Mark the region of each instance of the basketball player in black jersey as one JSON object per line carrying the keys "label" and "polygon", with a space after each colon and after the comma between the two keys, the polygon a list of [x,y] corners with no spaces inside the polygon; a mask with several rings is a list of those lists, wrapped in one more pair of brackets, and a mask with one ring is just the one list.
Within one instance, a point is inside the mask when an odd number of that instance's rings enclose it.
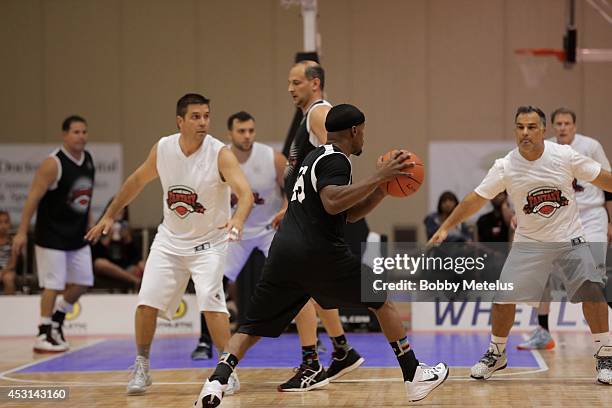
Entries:
{"label": "basketball player in black jersey", "polygon": [[[13,255],[19,254],[27,244],[27,232],[33,213],[37,211],[35,231],[35,251],[38,273],[39,285],[43,290],[41,297],[39,333],[34,346],[36,352],[62,352],[69,348],[63,334],[62,326],[66,313],[71,312],[74,304],[93,282],[92,264],[90,247],[84,238],[90,220],[89,213],[94,183],[94,165],[91,155],[85,149],[88,133],[86,120],[79,116],[70,116],[62,123],[63,145],[43,161],[35,174],[29,194],[22,213],[20,226],[13,241]],[[63,291],[63,299],[55,306],[57,293]]]}
{"label": "basketball player in black jersey", "polygon": [[[294,184],[297,178],[299,169],[305,157],[317,147],[327,142],[327,132],[325,128],[325,119],[332,105],[322,97],[325,83],[325,72],[319,64],[313,61],[303,61],[294,65],[290,71],[288,81],[288,90],[296,106],[302,110],[303,118],[296,132],[289,151],[287,168],[285,174],[285,192],[290,200]],[[344,332],[337,309],[325,310],[313,301],[309,301],[298,314],[295,319],[302,348],[302,363],[308,365],[314,369],[318,369],[319,363],[317,348],[317,311],[326,330],[332,341],[334,349],[330,366],[325,373],[331,382],[359,367],[365,360],[350,346]],[[285,391],[304,391],[308,390],[296,375],[281,385],[280,390]]]}
{"label": "basketball player in black jersey", "polygon": [[[245,322],[232,337],[213,374],[206,380],[195,406],[215,407],[220,404],[228,379],[241,358],[262,337],[278,337],[299,311],[312,297],[325,308],[361,305],[369,307],[373,310],[397,358],[403,374],[408,399],[413,402],[423,399],[447,378],[449,370],[444,362],[432,367],[419,363],[409,345],[398,313],[391,301],[363,302],[361,282],[361,262],[351,254],[343,235],[343,224],[361,219],[381,202],[386,193],[378,186],[406,172],[415,164],[404,162],[410,157],[406,151],[385,162],[379,157],[376,173],[364,180],[352,185],[350,155],[361,153],[364,140],[365,116],[353,105],[337,105],[328,112],[325,124],[328,134],[328,144],[319,147],[306,156],[300,168],[292,193],[287,212],[273,240],[261,279],[256,287]],[[323,369],[315,370],[303,364],[300,368],[302,382],[313,388],[325,385],[329,380],[323,376]]]}

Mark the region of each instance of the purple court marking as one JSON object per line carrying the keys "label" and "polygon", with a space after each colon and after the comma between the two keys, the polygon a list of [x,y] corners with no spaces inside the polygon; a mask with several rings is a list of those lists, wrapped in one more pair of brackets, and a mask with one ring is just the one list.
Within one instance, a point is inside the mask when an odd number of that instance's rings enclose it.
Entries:
{"label": "purple court marking", "polygon": [[[133,364],[136,350],[132,339],[107,340],[62,356],[30,366],[18,371],[18,373],[39,372],[118,371],[125,370]],[[437,333],[412,333],[408,338],[420,361],[431,364],[443,361],[451,366],[462,367],[471,367],[482,355],[489,344],[489,335],[484,333],[441,334]],[[240,363],[240,368],[291,368],[298,365],[301,358],[299,341],[296,334],[285,334],[277,339],[263,338],[247,355]],[[215,353],[212,360],[192,361],[190,355],[197,342],[197,337],[161,337],[154,340],[151,355],[151,369],[211,368],[216,365],[217,357]],[[352,345],[366,359],[364,367],[397,367],[397,360],[383,335],[379,333],[349,333],[347,337]],[[520,335],[511,335],[508,344],[508,359],[509,367],[538,368],[538,364],[531,352],[516,350],[515,346],[524,340]],[[321,335],[328,351],[319,356],[326,366],[329,362],[332,346],[326,335]]]}

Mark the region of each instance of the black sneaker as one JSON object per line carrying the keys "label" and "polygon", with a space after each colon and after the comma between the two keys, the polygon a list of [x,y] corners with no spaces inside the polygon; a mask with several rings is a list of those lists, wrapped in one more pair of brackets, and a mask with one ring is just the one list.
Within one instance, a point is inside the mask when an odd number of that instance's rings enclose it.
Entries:
{"label": "black sneaker", "polygon": [[342,376],[356,369],[363,364],[365,360],[352,348],[350,350],[342,355],[342,351],[334,351],[332,354],[332,360],[328,369],[327,370],[327,375],[330,381],[336,380]]}
{"label": "black sneaker", "polygon": [[296,373],[293,377],[286,382],[278,386],[278,391],[285,392],[302,392],[307,391],[325,386],[329,384],[329,380],[322,366],[319,366],[318,370],[312,368],[307,365],[302,364],[299,368],[295,369]]}
{"label": "black sneaker", "polygon": [[53,338],[52,333],[52,329],[51,325],[39,325],[39,334],[37,335],[35,343],[33,348],[35,352],[40,353],[45,353],[64,352],[69,348],[64,344],[60,344]]}
{"label": "black sneaker", "polygon": [[212,358],[212,349],[210,344],[206,342],[199,342],[197,346],[193,351],[191,354],[191,359],[194,360],[208,360]]}

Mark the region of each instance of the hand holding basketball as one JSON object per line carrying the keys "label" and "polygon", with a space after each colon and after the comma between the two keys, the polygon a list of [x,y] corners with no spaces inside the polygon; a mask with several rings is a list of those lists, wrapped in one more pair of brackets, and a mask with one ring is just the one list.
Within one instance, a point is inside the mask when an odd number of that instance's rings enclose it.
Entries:
{"label": "hand holding basketball", "polygon": [[389,179],[380,186],[387,194],[396,197],[406,197],[416,192],[420,187],[424,178],[424,167],[422,161],[416,154],[403,150],[392,150],[379,157],[378,166],[380,171],[384,169],[390,170]]}

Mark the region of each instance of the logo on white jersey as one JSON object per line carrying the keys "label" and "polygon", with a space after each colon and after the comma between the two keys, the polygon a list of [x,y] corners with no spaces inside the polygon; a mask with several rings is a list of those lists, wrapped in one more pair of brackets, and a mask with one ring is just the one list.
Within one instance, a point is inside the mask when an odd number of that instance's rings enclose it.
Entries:
{"label": "logo on white jersey", "polygon": [[553,187],[538,187],[538,188],[531,190],[526,197],[527,203],[523,208],[524,214],[538,214],[543,217],[548,218],[552,217],[557,210],[558,209],[563,206],[567,206],[569,202],[566,197],[564,197],[561,190]]}
{"label": "logo on white jersey", "polygon": [[168,208],[181,218],[185,218],[191,213],[204,213],[206,210],[201,203],[197,202],[198,196],[191,188],[184,186],[171,186],[168,190],[167,200],[166,201]]}

